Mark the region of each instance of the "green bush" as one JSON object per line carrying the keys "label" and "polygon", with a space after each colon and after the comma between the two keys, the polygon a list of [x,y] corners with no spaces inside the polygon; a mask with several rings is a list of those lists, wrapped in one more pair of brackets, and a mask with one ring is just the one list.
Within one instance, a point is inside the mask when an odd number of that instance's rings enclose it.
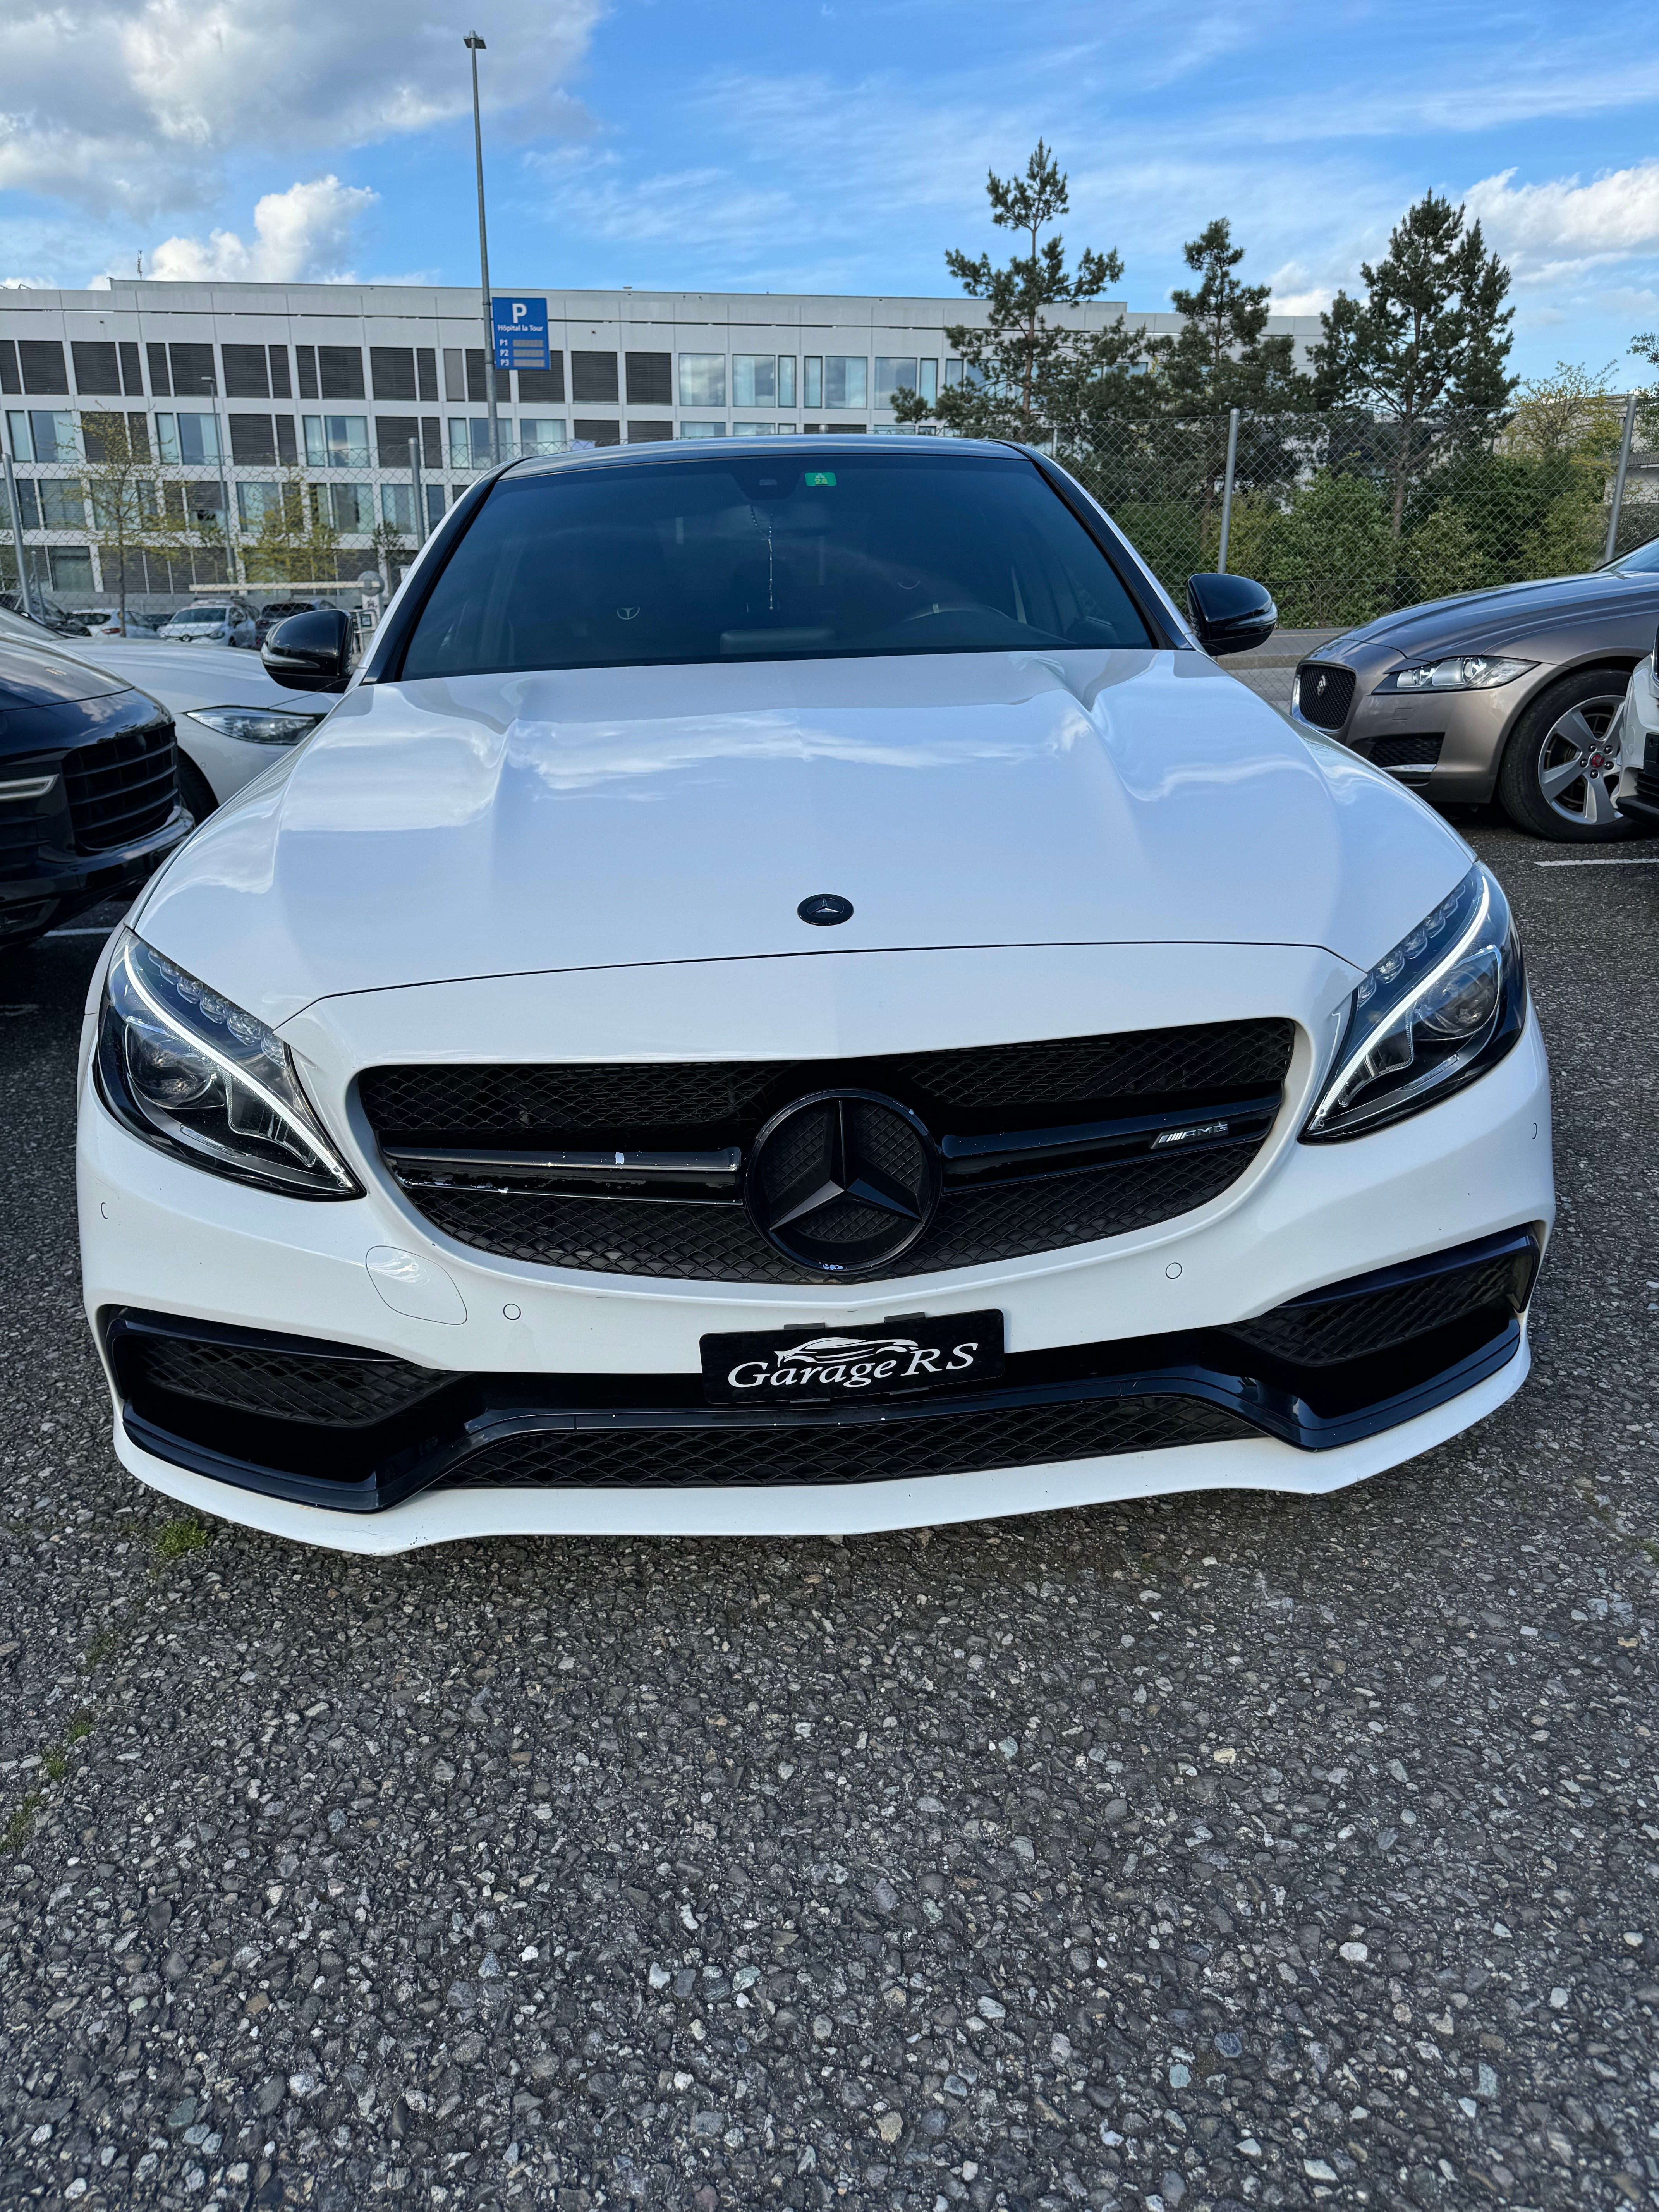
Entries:
{"label": "green bush", "polygon": [[[1273,518],[1261,532],[1265,574],[1261,575],[1279,603],[1280,623],[1286,627],[1350,627],[1369,621],[1392,605],[1396,547],[1390,533],[1389,506],[1380,493],[1362,477],[1324,471],[1296,489],[1286,509]],[[1230,558],[1230,566],[1247,574],[1242,550],[1239,559]]]}

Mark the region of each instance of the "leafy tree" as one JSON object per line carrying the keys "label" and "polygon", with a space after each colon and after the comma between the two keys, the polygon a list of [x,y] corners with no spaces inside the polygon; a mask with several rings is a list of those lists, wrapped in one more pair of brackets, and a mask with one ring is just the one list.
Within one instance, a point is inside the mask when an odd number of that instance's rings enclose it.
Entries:
{"label": "leafy tree", "polygon": [[1285,627],[1350,626],[1370,621],[1393,601],[1395,554],[1388,508],[1379,491],[1361,476],[1322,471],[1297,489],[1286,509],[1262,532],[1262,579],[1272,589]]}
{"label": "leafy tree", "polygon": [[958,434],[1041,443],[1058,435],[1075,434],[1078,422],[1097,400],[1103,379],[1127,380],[1143,348],[1145,331],[1129,331],[1121,320],[1095,331],[1050,320],[1050,309],[1078,307],[1099,297],[1124,274],[1118,253],[1086,248],[1068,270],[1062,240],[1052,227],[1069,209],[1067,179],[1040,139],[1023,176],[1004,180],[991,173],[986,186],[995,225],[1024,234],[1028,249],[997,268],[986,252],[975,258],[952,248],[945,264],[969,296],[987,301],[988,313],[984,326],[948,325],[945,336],[963,359],[963,382],[943,391],[932,405],[908,391],[893,394],[890,402],[902,422],[937,419]]}
{"label": "leafy tree", "polygon": [[1399,428],[1393,465],[1391,530],[1400,537],[1409,486],[1451,446],[1464,446],[1497,427],[1515,385],[1505,371],[1513,311],[1502,305],[1510,288],[1509,270],[1496,256],[1487,254],[1478,220],[1466,230],[1463,209],[1430,191],[1395,227],[1387,256],[1375,266],[1362,264],[1363,300],[1340,291],[1322,319],[1323,340],[1315,353],[1316,389],[1322,404],[1365,403],[1389,413]]}
{"label": "leafy tree", "polygon": [[139,555],[148,552],[170,556],[179,550],[182,526],[160,497],[155,464],[150,451],[144,417],[112,410],[87,413],[82,418],[85,491],[91,510],[91,540],[99,549],[105,579],[114,578],[122,631],[125,634],[131,568]]}
{"label": "leafy tree", "polygon": [[1534,460],[1565,459],[1603,470],[1615,465],[1622,433],[1623,408],[1609,387],[1617,366],[1611,362],[1597,373],[1559,360],[1551,376],[1524,380],[1516,390],[1513,410],[1499,441],[1503,452]]}

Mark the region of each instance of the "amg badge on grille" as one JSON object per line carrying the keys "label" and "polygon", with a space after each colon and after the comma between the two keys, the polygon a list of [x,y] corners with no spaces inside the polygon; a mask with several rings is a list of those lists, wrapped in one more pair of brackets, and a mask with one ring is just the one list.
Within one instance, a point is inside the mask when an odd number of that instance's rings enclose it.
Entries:
{"label": "amg badge on grille", "polygon": [[812,926],[825,927],[836,926],[850,920],[854,912],[852,902],[842,896],[821,892],[804,899],[797,908],[798,915],[802,921]]}

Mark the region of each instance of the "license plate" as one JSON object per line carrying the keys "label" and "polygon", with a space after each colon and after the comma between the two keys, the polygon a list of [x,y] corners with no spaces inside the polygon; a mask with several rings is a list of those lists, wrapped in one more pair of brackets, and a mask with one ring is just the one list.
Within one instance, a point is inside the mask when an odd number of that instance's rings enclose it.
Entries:
{"label": "license plate", "polygon": [[793,1330],[706,1335],[701,1342],[705,1393],[710,1401],[759,1404],[795,1400],[850,1401],[992,1380],[1001,1373],[1004,1361],[1004,1316],[995,1310],[933,1318],[908,1317],[868,1327],[842,1328],[810,1325]]}

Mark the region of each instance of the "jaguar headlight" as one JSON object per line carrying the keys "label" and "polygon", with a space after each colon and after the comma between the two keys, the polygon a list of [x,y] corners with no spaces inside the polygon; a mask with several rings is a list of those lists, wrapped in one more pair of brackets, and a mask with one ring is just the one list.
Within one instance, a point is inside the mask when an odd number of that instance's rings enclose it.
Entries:
{"label": "jaguar headlight", "polygon": [[1537,665],[1520,659],[1473,654],[1452,656],[1429,663],[1389,671],[1375,687],[1379,694],[1492,689],[1507,684]]}
{"label": "jaguar headlight", "polygon": [[1353,994],[1331,1074],[1303,1133],[1303,1141],[1328,1141],[1356,1136],[1423,1109],[1484,1073],[1513,1047],[1525,1021],[1526,988],[1520,949],[1503,890],[1487,868],[1477,863],[1455,889],[1365,975]]}
{"label": "jaguar headlight", "polygon": [[289,1050],[272,1030],[125,930],[106,978],[95,1067],[100,1093],[111,1111],[135,1134],[202,1169],[295,1196],[332,1200],[360,1195],[361,1187],[324,1131],[301,1086]]}

